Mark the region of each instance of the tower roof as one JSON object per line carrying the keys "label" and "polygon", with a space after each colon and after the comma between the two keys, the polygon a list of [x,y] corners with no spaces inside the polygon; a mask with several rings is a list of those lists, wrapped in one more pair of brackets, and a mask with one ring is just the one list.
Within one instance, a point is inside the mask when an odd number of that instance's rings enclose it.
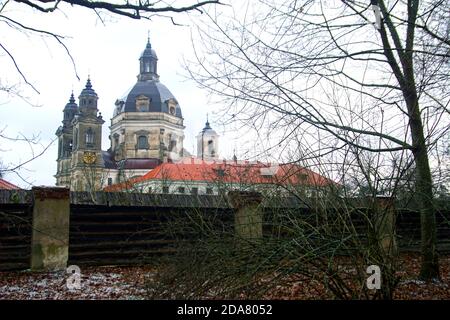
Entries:
{"label": "tower roof", "polygon": [[85,96],[89,96],[98,97],[95,91],[92,87],[92,86],[91,82],[90,77],[88,77],[85,88],[81,91],[80,96],[80,97]]}
{"label": "tower roof", "polygon": [[[155,112],[170,113],[168,101],[172,99],[177,101],[175,97],[165,85],[158,81],[147,81],[143,82],[139,81],[125,94],[123,98],[119,99],[119,104],[115,110],[114,115],[124,112],[138,112],[136,99],[143,96],[149,99],[149,107],[147,112]],[[175,109],[175,116],[180,118],[182,117],[181,108],[177,102]]]}
{"label": "tower roof", "polygon": [[217,135],[216,131],[213,129],[212,128],[210,125],[208,118],[207,119],[207,120],[205,124],[205,126],[200,133],[202,135]]}
{"label": "tower roof", "polygon": [[141,58],[147,57],[151,57],[157,60],[158,58],[155,50],[153,49],[152,48],[149,37],[145,48],[140,57]]}
{"label": "tower roof", "polygon": [[77,103],[76,105],[75,99],[72,91],[70,98],[69,97],[69,101],[65,106],[64,110],[70,109],[74,109],[78,108]]}

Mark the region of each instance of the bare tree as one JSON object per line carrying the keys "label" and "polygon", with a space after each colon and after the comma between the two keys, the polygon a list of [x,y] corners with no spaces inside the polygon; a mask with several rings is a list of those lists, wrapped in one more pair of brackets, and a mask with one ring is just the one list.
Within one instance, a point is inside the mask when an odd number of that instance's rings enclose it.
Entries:
{"label": "bare tree", "polygon": [[[26,165],[40,157],[47,151],[56,139],[44,144],[41,141],[39,135],[35,135],[28,137],[20,133],[14,136],[10,136],[6,131],[6,126],[0,130],[0,178],[1,178],[9,174],[14,174],[22,181],[27,184],[31,185],[30,181],[24,176],[22,171],[26,166]],[[15,146],[20,146],[20,148],[28,148],[28,153],[24,154],[25,159],[21,159],[20,161],[13,163],[2,161],[1,158],[5,159],[4,155],[13,150],[4,147],[13,142]]]}
{"label": "bare tree", "polygon": [[[65,37],[54,31],[41,29],[34,27],[30,21],[22,21],[16,18],[6,10],[9,6],[16,4],[32,8],[42,13],[49,14],[60,11],[70,10],[68,6],[75,7],[82,7],[93,11],[102,22],[102,14],[106,13],[117,16],[121,16],[133,19],[150,19],[157,16],[170,18],[175,25],[176,23],[171,14],[186,13],[196,11],[202,13],[202,7],[211,4],[218,4],[220,0],[189,1],[188,3],[184,2],[179,5],[175,2],[171,4],[159,1],[98,1],[76,0],[21,0],[13,1],[7,0],[0,2],[0,22],[5,24],[10,28],[11,32],[15,31],[28,33],[33,36],[38,36],[50,38],[54,40],[63,47],[75,66],[75,63],[70,53],[69,49],[64,42]],[[0,50],[4,52],[10,59],[23,81],[36,92],[39,93],[36,87],[28,81],[14,57],[14,51],[6,44],[0,40]],[[0,90],[15,93],[14,86],[2,84],[0,78]]]}
{"label": "bare tree", "polygon": [[[79,78],[76,69],[76,65],[69,48],[66,44],[66,37],[55,30],[49,30],[38,27],[32,21],[16,14],[25,8],[32,9],[35,13],[48,15],[48,20],[59,11],[67,14],[75,7],[85,8],[94,14],[104,23],[105,17],[109,16],[124,17],[132,19],[151,19],[155,17],[168,18],[176,25],[175,16],[184,13],[202,13],[203,7],[213,4],[218,4],[220,0],[211,0],[173,1],[169,3],[161,1],[120,1],[54,0],[22,0],[14,1],[6,0],[0,2],[0,22],[3,32],[14,34],[25,34],[29,37],[39,37],[62,48],[69,58],[73,65],[75,76]],[[0,53],[16,72],[17,78],[17,83],[12,83],[16,80],[8,79],[3,72],[0,76],[0,92],[9,97],[15,97],[23,100],[27,103],[33,105],[29,94],[23,92],[30,89],[33,94],[40,94],[39,86],[28,80],[27,71],[22,68],[20,63],[15,56],[17,49],[16,43],[2,38],[0,42]],[[27,143],[31,150],[29,158],[19,163],[9,164],[4,155],[4,164],[0,169],[1,174],[14,173],[18,175],[26,182],[20,175],[19,169],[43,154],[49,148],[53,141],[39,149],[35,146],[40,145],[40,140],[35,137],[28,137],[11,134],[7,135],[4,129],[0,128],[0,146],[2,141],[14,141]]]}
{"label": "bare tree", "polygon": [[198,24],[198,33],[192,44],[202,41],[202,50],[196,49],[196,60],[187,66],[190,76],[226,104],[221,117],[225,123],[240,123],[254,129],[257,134],[271,140],[274,145],[304,144],[308,146],[309,153],[302,154],[301,158],[320,157],[348,147],[375,154],[377,161],[385,162],[396,157],[395,153],[411,155],[415,168],[415,195],[421,205],[422,245],[422,262],[420,277],[427,280],[439,277],[438,254],[436,248],[436,224],[429,156],[429,150],[449,129],[450,11],[449,2],[441,0],[421,1],[417,0],[397,1],[382,0],[360,1],[280,1],[263,0],[254,2],[249,1],[228,13],[209,12],[206,19]]}

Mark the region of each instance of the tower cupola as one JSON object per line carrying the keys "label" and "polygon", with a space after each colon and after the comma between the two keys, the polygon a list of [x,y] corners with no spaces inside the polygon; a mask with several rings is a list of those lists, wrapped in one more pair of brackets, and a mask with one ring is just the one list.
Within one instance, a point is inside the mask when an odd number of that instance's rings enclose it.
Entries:
{"label": "tower cupola", "polygon": [[203,160],[209,160],[218,159],[219,155],[218,152],[218,148],[219,136],[214,129],[211,128],[208,118],[207,119],[205,126],[202,130],[197,136],[197,157]]}
{"label": "tower cupola", "polygon": [[147,44],[139,59],[140,63],[140,72],[138,76],[138,81],[158,80],[159,76],[157,73],[157,64],[158,58],[156,54],[155,50],[153,50],[149,38],[148,39]]}
{"label": "tower cupola", "polygon": [[78,111],[78,105],[76,104],[74,96],[72,91],[69,101],[64,108],[63,112],[64,114],[63,120],[63,124],[65,127],[70,126],[73,119],[75,115]]}
{"label": "tower cupola", "polygon": [[89,76],[85,87],[81,92],[79,98],[79,107],[81,112],[84,113],[91,113],[96,114],[97,110],[97,106],[98,96],[92,86],[91,81]]}

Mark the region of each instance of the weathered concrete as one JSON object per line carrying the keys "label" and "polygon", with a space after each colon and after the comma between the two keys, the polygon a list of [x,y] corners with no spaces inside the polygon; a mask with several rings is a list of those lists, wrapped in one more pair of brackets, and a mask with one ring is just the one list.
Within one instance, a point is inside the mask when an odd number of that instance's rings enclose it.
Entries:
{"label": "weathered concrete", "polygon": [[32,236],[31,261],[31,269],[35,271],[42,271],[65,270],[67,265],[68,257],[69,233],[70,211],[70,194],[68,188],[54,187],[33,187],[32,190],[34,198]]}
{"label": "weathered concrete", "polygon": [[378,197],[374,200],[376,201],[375,220],[375,226],[378,240],[382,249],[386,255],[390,257],[394,256],[398,254],[398,249],[395,232],[396,221],[395,212],[394,199],[389,197]]}
{"label": "weathered concrete", "polygon": [[263,217],[261,207],[261,203],[263,199],[261,194],[257,192],[229,191],[228,197],[231,204],[236,210],[234,222],[235,228],[235,234],[237,238],[250,240],[251,239],[262,239],[263,233]]}

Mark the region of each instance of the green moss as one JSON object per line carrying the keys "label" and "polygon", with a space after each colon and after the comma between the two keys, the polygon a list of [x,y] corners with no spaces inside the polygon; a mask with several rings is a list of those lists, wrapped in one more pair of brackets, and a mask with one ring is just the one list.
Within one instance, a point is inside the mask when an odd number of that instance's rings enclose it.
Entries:
{"label": "green moss", "polygon": [[16,192],[15,192],[11,194],[10,199],[14,204],[18,204],[20,201],[20,197],[18,193]]}
{"label": "green moss", "polygon": [[42,270],[44,267],[43,260],[44,262],[44,253],[42,249],[42,245],[40,244],[34,244],[32,248],[31,264],[31,268],[33,271]]}

